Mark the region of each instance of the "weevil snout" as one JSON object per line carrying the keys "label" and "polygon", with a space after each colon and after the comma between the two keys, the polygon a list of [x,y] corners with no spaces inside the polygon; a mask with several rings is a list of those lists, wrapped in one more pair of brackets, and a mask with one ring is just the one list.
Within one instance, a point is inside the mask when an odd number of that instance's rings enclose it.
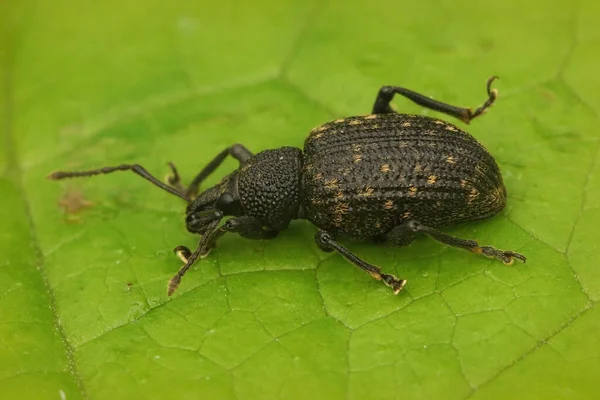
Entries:
{"label": "weevil snout", "polygon": [[225,178],[217,185],[202,192],[188,204],[186,215],[186,225],[188,230],[192,233],[205,234],[210,226],[213,222],[221,219],[225,216],[241,216],[243,213],[240,202],[240,198],[237,189],[237,175],[235,172]]}
{"label": "weevil snout", "polygon": [[219,210],[214,209],[198,212],[194,212],[186,214],[186,226],[189,232],[204,235],[212,224],[214,221],[221,220],[224,216],[223,212]]}

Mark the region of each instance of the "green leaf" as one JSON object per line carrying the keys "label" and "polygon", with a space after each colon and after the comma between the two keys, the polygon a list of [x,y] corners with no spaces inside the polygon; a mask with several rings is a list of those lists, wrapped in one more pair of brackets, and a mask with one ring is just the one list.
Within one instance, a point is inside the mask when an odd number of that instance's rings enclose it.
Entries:
{"label": "green leaf", "polygon": [[[155,1],[41,2],[10,0],[0,3],[0,136],[0,399],[235,398],[382,398],[500,399],[505,398],[595,398],[600,360],[600,277],[597,230],[600,220],[600,84],[597,78],[600,4],[596,1],[541,0],[489,2],[330,1],[176,2]],[[320,252],[313,242],[314,226],[298,220],[274,241],[251,241],[225,235],[216,250],[189,271],[173,299],[166,296],[166,283],[181,264],[170,250],[177,245],[194,246],[198,239],[186,232],[183,220],[184,204],[129,173],[56,183],[44,179],[50,171],[137,162],[161,177],[167,173],[166,161],[174,161],[187,181],[223,148],[239,141],[255,152],[285,145],[301,147],[309,129],[332,118],[367,113],[381,84],[401,85],[454,104],[477,106],[483,101],[485,79],[494,74],[501,76],[497,105],[468,128],[499,160],[509,195],[509,205],[498,217],[449,229],[448,233],[524,253],[529,262],[509,267],[423,238],[408,248],[383,248],[368,244],[349,244],[360,256],[409,281],[399,296],[333,254]],[[435,115],[400,98],[394,103],[401,112]],[[206,182],[209,186],[237,165],[230,159]]]}

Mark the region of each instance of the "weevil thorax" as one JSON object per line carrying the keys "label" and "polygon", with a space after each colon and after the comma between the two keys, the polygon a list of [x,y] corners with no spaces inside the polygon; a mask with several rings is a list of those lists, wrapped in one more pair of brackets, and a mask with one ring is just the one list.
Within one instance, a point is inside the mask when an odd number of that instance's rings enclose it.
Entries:
{"label": "weevil thorax", "polygon": [[292,147],[284,147],[276,149],[263,151],[255,155],[243,163],[238,170],[237,180],[241,209],[244,215],[252,216],[262,221],[265,226],[279,231],[285,229],[292,220],[297,218],[301,202],[300,179],[302,160],[302,150]]}

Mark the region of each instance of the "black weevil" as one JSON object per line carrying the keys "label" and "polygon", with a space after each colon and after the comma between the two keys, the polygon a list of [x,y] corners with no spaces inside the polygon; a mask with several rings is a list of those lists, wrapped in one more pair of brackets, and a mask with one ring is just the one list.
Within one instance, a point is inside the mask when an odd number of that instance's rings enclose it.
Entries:
{"label": "black weevil", "polygon": [[[183,275],[198,259],[206,257],[222,235],[230,231],[248,239],[273,239],[295,219],[307,219],[319,228],[315,236],[316,243],[324,251],[336,251],[353,264],[393,289],[396,295],[407,281],[381,272],[380,268],[364,261],[335,240],[339,236],[400,246],[409,245],[418,234],[424,234],[444,244],[464,249],[512,264],[514,257],[524,262],[526,258],[517,252],[500,250],[446,234],[437,229],[464,222],[484,219],[501,211],[506,203],[507,194],[498,166],[488,151],[469,134],[451,124],[435,118],[395,113],[389,103],[397,93],[424,107],[456,117],[466,123],[483,114],[495,101],[498,92],[490,86],[496,77],[491,77],[487,83],[488,100],[475,111],[439,102],[402,87],[384,86],[379,90],[371,114],[335,120],[314,128],[305,141],[304,150],[292,147],[266,150],[254,155],[240,143],[223,150],[195,177],[187,188],[182,186],[175,166],[169,162],[172,173],[166,185],[135,163],[78,172],[53,172],[48,178],[56,180],[130,170],[166,191],[187,201],[186,224],[189,232],[203,235],[193,253],[184,245],[173,249],[185,264],[169,282],[168,295],[172,294],[178,286]],[[200,184],[217,168],[229,154],[240,162],[240,168],[223,178],[221,182],[197,195]],[[219,225],[225,216],[233,216]]]}

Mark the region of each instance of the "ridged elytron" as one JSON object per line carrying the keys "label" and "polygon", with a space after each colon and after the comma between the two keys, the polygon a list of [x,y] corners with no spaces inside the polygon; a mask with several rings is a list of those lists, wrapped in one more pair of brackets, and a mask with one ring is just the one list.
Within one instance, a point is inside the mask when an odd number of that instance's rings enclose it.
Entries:
{"label": "ridged elytron", "polygon": [[[517,252],[500,250],[446,234],[437,229],[460,223],[484,219],[497,213],[505,207],[507,195],[499,169],[494,159],[476,139],[456,126],[435,118],[396,113],[389,104],[396,93],[424,107],[450,115],[466,123],[483,114],[496,101],[497,91],[490,86],[496,77],[487,81],[487,101],[475,110],[457,107],[434,100],[402,87],[384,86],[379,90],[371,114],[335,120],[314,128],[305,141],[304,150],[292,147],[266,150],[254,155],[240,143],[223,150],[195,177],[187,188],[182,186],[178,172],[173,164],[169,163],[172,173],[167,183],[161,182],[140,165],[129,164],[77,172],[53,172],[48,178],[56,180],[130,170],[162,189],[187,201],[186,224],[189,232],[203,235],[193,252],[185,246],[178,246],[173,250],[185,263],[168,284],[168,295],[173,294],[187,270],[200,258],[207,256],[220,237],[229,231],[249,239],[273,239],[295,219],[306,219],[318,227],[314,241],[325,252],[336,251],[351,263],[387,285],[397,294],[407,281],[381,272],[380,268],[364,261],[339,243],[335,238],[342,237],[401,246],[411,243],[417,235],[424,234],[444,244],[464,249],[511,264],[515,258],[525,262],[526,258]],[[239,168],[223,178],[221,182],[197,195],[200,184],[218,167],[228,155],[240,161]],[[226,215],[233,217],[220,224]]]}

